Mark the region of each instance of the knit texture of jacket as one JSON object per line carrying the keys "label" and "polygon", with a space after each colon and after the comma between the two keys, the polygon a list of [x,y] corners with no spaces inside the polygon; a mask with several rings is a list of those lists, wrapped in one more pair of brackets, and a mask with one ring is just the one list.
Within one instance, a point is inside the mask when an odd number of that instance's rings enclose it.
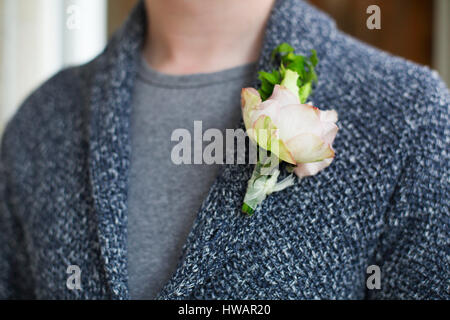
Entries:
{"label": "knit texture of jacket", "polygon": [[[321,109],[336,109],[339,115],[339,132],[333,145],[337,155],[331,166],[315,176],[302,179],[290,188],[270,195],[249,219],[240,210],[253,165],[224,165],[202,205],[186,242],[176,271],[158,295],[160,299],[444,299],[450,298],[449,245],[449,91],[435,72],[372,48],[339,31],[331,18],[305,2],[296,0],[277,0],[267,25],[258,70],[272,71],[271,50],[283,42],[288,42],[301,54],[308,55],[311,49],[316,49],[320,60],[317,70],[319,81],[310,99]],[[146,26],[145,7],[141,0],[122,28],[114,36],[103,53],[86,65],[63,70],[46,82],[26,100],[8,126],[2,141],[0,168],[0,298],[75,299],[129,299],[127,267],[127,196],[130,161],[130,110],[133,86]],[[367,268],[376,264],[381,270],[381,289],[369,290],[366,286]],[[81,274],[81,290],[67,288],[68,267],[72,265],[80,266]]]}

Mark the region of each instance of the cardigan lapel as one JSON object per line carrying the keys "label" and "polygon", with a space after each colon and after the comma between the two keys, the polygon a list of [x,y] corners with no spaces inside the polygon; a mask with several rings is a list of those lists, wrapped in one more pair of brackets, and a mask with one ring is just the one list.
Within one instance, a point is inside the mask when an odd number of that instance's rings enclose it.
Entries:
{"label": "cardigan lapel", "polygon": [[129,122],[132,90],[135,77],[135,70],[146,23],[144,3],[140,2],[134,10],[124,25],[115,35],[102,55],[94,61],[92,66],[95,70],[90,101],[90,168],[91,184],[94,202],[94,209],[97,213],[98,225],[98,235],[108,289],[113,299],[125,299],[129,297],[127,282],[127,205],[128,173],[130,161]]}
{"label": "cardigan lapel", "polygon": [[[226,165],[213,185],[198,214],[191,232],[183,249],[183,255],[176,271],[173,276],[159,294],[158,299],[184,299],[201,298],[202,286],[209,285],[208,281],[214,273],[223,272],[222,267],[227,260],[227,255],[242,248],[242,243],[237,240],[237,234],[246,234],[245,230],[251,230],[264,224],[265,217],[262,211],[270,209],[270,201],[266,201],[250,219],[240,212],[241,207],[247,184],[254,166],[246,165]],[[295,48],[297,53],[309,55],[311,49],[316,49],[319,57],[323,62],[326,58],[326,52],[331,45],[336,33],[335,23],[332,19],[305,2],[296,0],[277,0],[271,14],[267,25],[261,53],[258,63],[258,70],[271,70],[275,67],[271,61],[271,51],[282,42],[287,42]],[[320,63],[316,72],[320,73]],[[274,200],[278,195],[270,195]],[[244,127],[241,119],[240,127]]]}
{"label": "cardigan lapel", "polygon": [[[91,185],[94,202],[94,209],[97,213],[98,235],[108,288],[112,299],[129,299],[127,264],[127,199],[130,152],[129,130],[131,101],[137,62],[146,27],[145,6],[141,0],[123,27],[115,35],[102,55],[94,61],[92,66],[95,70],[90,101],[90,167]],[[240,209],[247,183],[252,171],[252,165],[227,165],[214,183],[198,214],[183,250],[183,256],[175,273],[160,293],[159,298],[167,298],[188,297],[197,286],[201,286],[211,273],[221,268],[226,259],[226,251],[233,246],[232,238],[220,236],[224,234],[230,235],[238,228],[255,228],[264,215],[256,215],[250,220],[240,213]],[[258,64],[258,70],[272,70],[270,55],[272,49],[282,42],[289,42],[299,53],[308,54],[310,49],[316,49],[321,60],[325,59],[327,49],[335,33],[334,22],[328,17],[302,1],[294,0],[277,0],[270,16],[266,30],[266,35]],[[311,37],[312,32],[322,37]],[[310,20],[302,19],[306,15]]]}

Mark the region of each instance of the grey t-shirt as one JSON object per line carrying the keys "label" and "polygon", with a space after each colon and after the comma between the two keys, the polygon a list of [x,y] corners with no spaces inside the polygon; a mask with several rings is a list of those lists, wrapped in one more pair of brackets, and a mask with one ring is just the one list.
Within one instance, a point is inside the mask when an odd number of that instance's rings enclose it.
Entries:
{"label": "grey t-shirt", "polygon": [[175,76],[163,74],[152,69],[142,58],[134,89],[131,122],[131,137],[132,155],[129,181],[128,210],[128,262],[130,295],[132,299],[153,299],[175,271],[182,249],[197,213],[206,195],[218,172],[220,165],[174,164],[171,159],[172,148],[180,142],[171,140],[173,130],[180,128],[187,129],[191,134],[193,152],[194,121],[202,120],[202,131],[215,127],[223,132],[228,128],[233,129],[238,123],[241,115],[240,100],[241,87],[250,86],[255,77],[255,63],[212,73]]}

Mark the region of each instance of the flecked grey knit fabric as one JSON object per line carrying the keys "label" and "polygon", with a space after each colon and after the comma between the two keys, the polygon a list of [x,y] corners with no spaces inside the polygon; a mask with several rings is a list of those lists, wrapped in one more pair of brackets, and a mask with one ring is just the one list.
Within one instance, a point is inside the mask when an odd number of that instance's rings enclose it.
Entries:
{"label": "flecked grey knit fabric", "polygon": [[[332,165],[316,176],[303,179],[294,186],[269,196],[250,219],[239,211],[253,166],[227,165],[213,184],[197,216],[175,273],[157,296],[161,299],[265,298],[274,299],[450,298],[449,271],[449,91],[436,74],[428,69],[376,50],[338,31],[330,18],[303,1],[278,0],[272,13],[267,29],[258,69],[271,70],[270,52],[279,43],[288,42],[304,55],[315,48],[321,61],[317,69],[319,82],[311,99],[320,108],[338,110],[340,130],[334,144],[337,155]],[[72,298],[129,299],[127,280],[127,195],[130,158],[129,123],[131,97],[145,24],[144,6],[141,2],[123,28],[114,36],[104,53],[87,65],[60,72],[30,96],[8,126],[2,143],[0,191],[0,298]],[[381,289],[371,291],[365,287],[366,267],[375,263],[381,267]],[[68,265],[79,265],[82,290],[69,290],[66,286]]]}
{"label": "flecked grey knit fabric", "polygon": [[[211,73],[184,75],[179,76],[162,74],[150,68],[142,58],[133,90],[131,121],[131,158],[129,178],[128,207],[128,260],[129,290],[131,299],[149,299],[154,298],[176,269],[181,250],[191,229],[198,210],[221,168],[221,164],[175,164],[171,158],[172,148],[184,142],[171,141],[172,135],[178,129],[188,130],[192,144],[194,137],[194,121],[201,121],[202,133],[209,129],[219,129],[225,137],[225,129],[233,129],[241,117],[240,98],[241,89],[252,83],[256,73],[254,63]],[[191,151],[190,162],[194,161]],[[210,142],[204,142],[205,147]]]}

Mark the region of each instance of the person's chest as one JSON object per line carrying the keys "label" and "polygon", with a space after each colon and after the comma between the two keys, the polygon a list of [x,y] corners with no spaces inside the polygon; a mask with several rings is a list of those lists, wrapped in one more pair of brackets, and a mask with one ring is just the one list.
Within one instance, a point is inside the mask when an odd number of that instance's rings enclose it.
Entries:
{"label": "person's chest", "polygon": [[233,130],[241,116],[239,92],[246,84],[248,76],[240,77],[233,81],[219,81],[218,74],[194,76],[191,82],[186,75],[180,85],[176,85],[180,77],[156,74],[164,79],[155,83],[155,78],[147,74],[138,77],[134,87],[131,111],[130,127],[131,161],[129,174],[128,213],[128,267],[130,296],[137,299],[153,298],[175,270],[184,244],[198,210],[207,194],[221,167],[225,146],[226,129]]}

